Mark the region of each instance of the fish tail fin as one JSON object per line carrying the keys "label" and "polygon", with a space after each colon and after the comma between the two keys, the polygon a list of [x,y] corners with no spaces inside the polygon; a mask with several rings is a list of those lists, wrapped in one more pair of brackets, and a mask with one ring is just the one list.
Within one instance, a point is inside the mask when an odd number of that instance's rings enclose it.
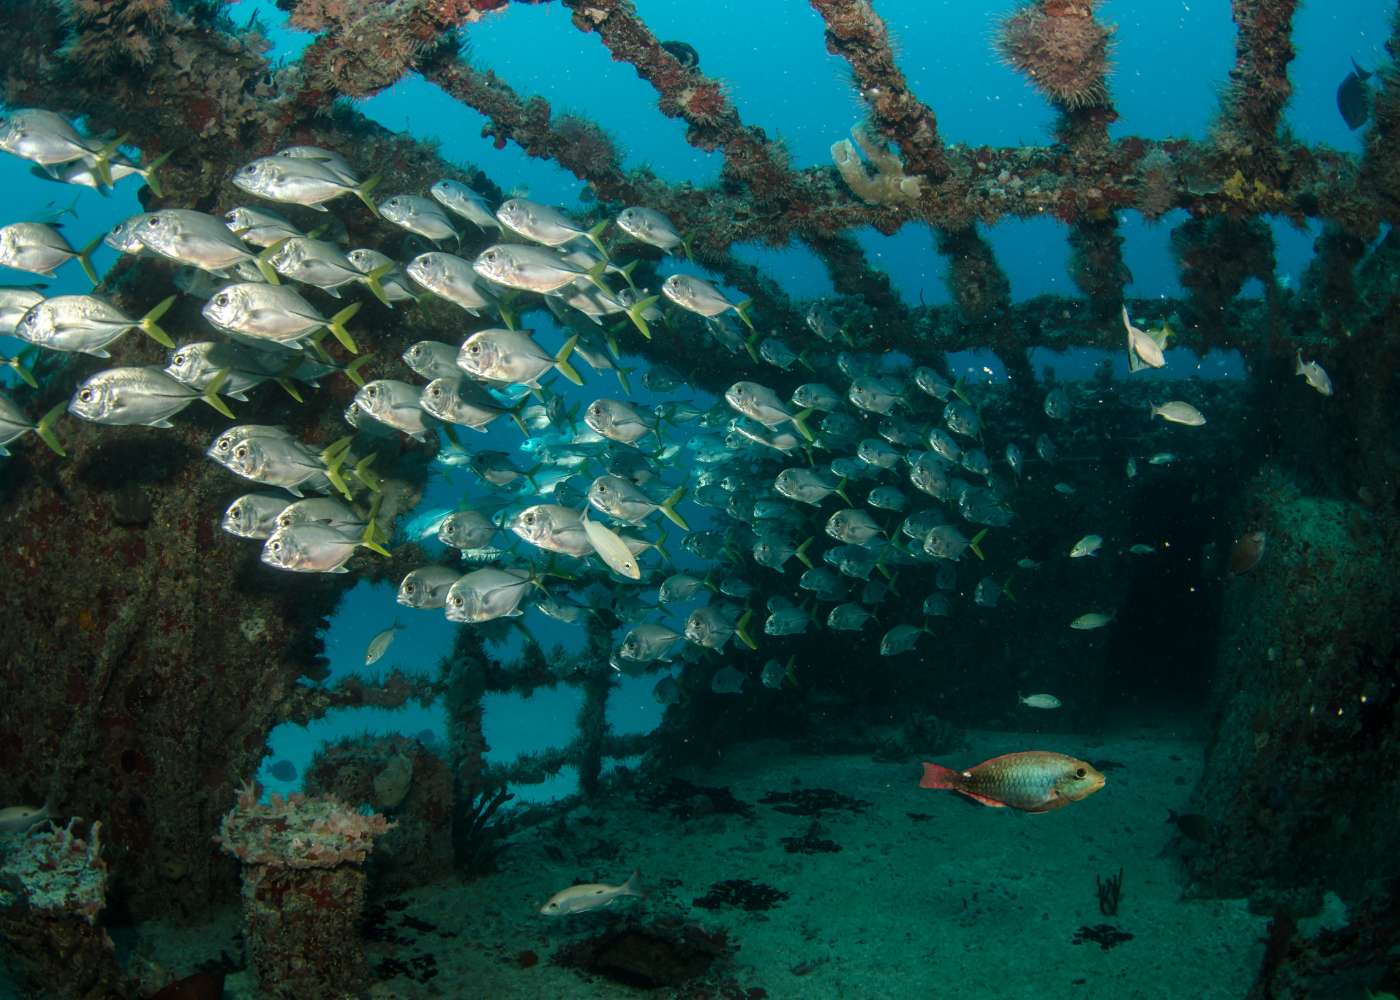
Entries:
{"label": "fish tail fin", "polygon": [[160,302],[141,318],[136,325],[148,336],[157,343],[169,349],[173,349],[176,345],[157,322],[173,305],[178,296],[172,295]]}
{"label": "fish tail fin", "polygon": [[359,387],[363,387],[365,383],[358,371],[373,358],[373,351],[358,357],[343,369],[345,376],[354,384]]}
{"label": "fish tail fin", "polygon": [[521,412],[525,405],[525,401],[530,397],[522,396],[520,400],[513,405],[507,408],[507,413],[515,424],[526,438],[530,438],[530,431],[523,418]]}
{"label": "fish tail fin", "polygon": [[689,238],[683,237],[681,241],[681,246],[688,261],[694,261],[694,257]]}
{"label": "fish tail fin", "polygon": [[[897,587],[898,570],[885,573],[887,580],[890,592],[896,596],[903,596]],[[882,572],[884,571],[882,566]]]}
{"label": "fish tail fin", "polygon": [[988,533],[988,528],[983,528],[973,537],[969,543],[970,548],[979,559],[985,561],[985,556],[979,545]]}
{"label": "fish tail fin", "polygon": [[530,483],[532,488],[537,492],[539,491],[539,485],[534,476],[543,468],[543,463],[537,463],[522,473],[523,477]]}
{"label": "fish tail fin", "polygon": [[359,310],[362,303],[355,302],[338,312],[326,322],[326,327],[345,348],[353,354],[358,354],[358,350],[355,340],[344,324],[350,320]]}
{"label": "fish tail fin", "polygon": [[377,206],[369,196],[381,181],[381,175],[375,174],[360,185],[352,189],[353,193],[361,200],[376,218],[381,217]]}
{"label": "fish tail fin", "polygon": [[753,611],[750,609],[745,611],[735,626],[735,633],[744,644],[751,650],[755,650],[758,648],[756,643],[747,631],[747,627],[753,617]]}
{"label": "fish tail fin", "polygon": [[377,530],[372,520],[366,526],[362,535],[359,545],[387,558],[392,558],[391,552],[376,540]]}
{"label": "fish tail fin", "polygon": [[605,259],[600,261],[588,270],[585,276],[605,295],[610,299],[616,298],[613,291],[602,279],[608,265],[605,253]]}
{"label": "fish tail fin", "polygon": [[750,337],[746,338],[743,343],[744,348],[754,363],[757,364],[761,363],[761,359],[757,349],[760,339],[756,332],[753,332]]}
{"label": "fish tail fin", "polygon": [[324,328],[309,337],[307,341],[311,346],[312,351],[321,362],[329,365],[335,363],[323,345],[325,337],[329,331]]}
{"label": "fish tail fin", "polygon": [[674,567],[674,562],[664,546],[668,536],[665,530],[664,526],[658,526],[658,536],[652,547],[657,551],[660,558],[665,565]]}
{"label": "fish tail fin", "polygon": [[554,365],[564,377],[574,384],[581,386],[583,381],[580,375],[569,359],[579,338],[577,334],[573,334],[565,341],[554,360]]}
{"label": "fish tail fin", "polygon": [[1007,581],[1002,585],[1001,590],[1004,596],[1016,603],[1017,599],[1011,588],[1011,583],[1014,576],[1008,576]]}
{"label": "fish tail fin", "polygon": [[645,893],[641,885],[639,870],[634,870],[621,887],[620,895],[625,895],[643,897]]}
{"label": "fish tail fin", "polygon": [[203,391],[201,399],[222,415],[230,419],[235,419],[234,414],[224,401],[217,394],[227,380],[230,373],[230,368],[223,368],[218,371]]}
{"label": "fish tail fin", "polygon": [[398,265],[394,262],[389,262],[370,270],[365,276],[364,281],[376,298],[386,306],[392,308],[391,304],[380,280],[393,272]]}
{"label": "fish tail fin", "polygon": [[847,483],[847,479],[843,477],[839,481],[833,492],[849,506],[853,506],[852,502],[845,490]]}
{"label": "fish tail fin", "polygon": [[66,457],[66,452],[54,429],[58,420],[67,409],[67,401],[65,400],[56,405],[43,415],[35,427],[35,432],[46,445],[60,457]]}
{"label": "fish tail fin", "polygon": [[382,492],[382,479],[373,472],[371,467],[376,457],[375,453],[371,453],[355,464],[351,472],[359,482],[372,492],[378,494]]}
{"label": "fish tail fin", "polygon": [[795,687],[801,687],[796,677],[796,659],[795,654],[791,654],[787,662],[784,677],[785,680],[789,682]]}
{"label": "fish tail fin", "polygon": [[814,441],[815,437],[806,422],[813,412],[811,409],[804,409],[792,417],[791,420],[794,425],[808,442]]}
{"label": "fish tail fin", "polygon": [[496,305],[497,311],[502,321],[508,329],[512,330],[516,329],[516,316],[510,304],[514,300],[514,295],[507,295],[497,300]]}
{"label": "fish tail fin", "polygon": [[957,789],[961,786],[963,779],[961,773],[938,764],[927,762],[922,762],[923,772],[919,787],[927,789]]}
{"label": "fish tail fin", "polygon": [[808,359],[808,350],[802,350],[797,357],[797,362],[811,373],[815,374],[816,370]]}
{"label": "fish tail fin", "polygon": [[634,369],[622,367],[616,367],[614,371],[624,394],[630,396],[630,382],[629,375]]}
{"label": "fish tail fin", "polygon": [[684,496],[686,491],[684,486],[678,488],[663,501],[659,508],[662,514],[684,531],[690,531],[687,522],[674,510],[675,506]]}
{"label": "fish tail fin", "polygon": [[646,339],[651,340],[651,335],[649,327],[643,313],[658,301],[659,296],[650,296],[639,300],[626,309],[626,313],[629,318]]}
{"label": "fish tail fin", "polygon": [[807,551],[814,541],[814,537],[809,537],[797,546],[794,552],[795,557],[808,569],[814,568],[814,564],[808,555]]}
{"label": "fish tail fin", "polygon": [[636,286],[632,278],[632,274],[640,262],[640,258],[638,258],[619,268],[617,273],[620,273],[629,287],[635,290]]}
{"label": "fish tail fin", "polygon": [[278,376],[275,381],[286,393],[298,403],[303,404],[305,401],[291,380],[285,376]]}
{"label": "fish tail fin", "polygon": [[156,197],[163,198],[164,194],[157,175],[159,169],[176,151],[172,148],[161,154],[148,164],[142,167],[137,171]]}
{"label": "fish tail fin", "polygon": [[102,243],[105,234],[100,234],[80,249],[76,257],[82,270],[95,287],[100,281],[92,263],[92,255]]}
{"label": "fish tail fin", "polygon": [[[610,260],[610,254],[601,239],[601,235],[607,228],[611,221],[606,219],[589,229],[585,236],[589,239],[602,255],[605,261]],[[631,285],[630,276],[627,282]]]}
{"label": "fish tail fin", "polygon": [[113,187],[113,179],[111,171],[111,159],[128,138],[127,133],[123,133],[102,147],[94,154],[93,168],[101,185],[107,188]]}
{"label": "fish tail fin", "polygon": [[258,253],[254,259],[255,266],[266,282],[272,285],[280,285],[280,277],[271,262],[273,257],[291,237],[287,237],[273,243]]}
{"label": "fish tail fin", "polygon": [[1295,375],[1303,375],[1305,372],[1304,364],[1301,355],[1301,348],[1298,348],[1295,357]]}
{"label": "fish tail fin", "polygon": [[5,359],[3,363],[14,370],[17,376],[27,385],[31,388],[38,389],[38,384],[32,366],[26,365],[22,356],[23,352],[15,356]]}
{"label": "fish tail fin", "polygon": [[453,426],[449,423],[441,423],[441,429],[448,440],[453,446],[460,448],[460,442]]}
{"label": "fish tail fin", "polygon": [[753,298],[748,298],[739,303],[734,306],[734,310],[744,324],[749,328],[751,332],[756,332],[749,311],[753,304]]}

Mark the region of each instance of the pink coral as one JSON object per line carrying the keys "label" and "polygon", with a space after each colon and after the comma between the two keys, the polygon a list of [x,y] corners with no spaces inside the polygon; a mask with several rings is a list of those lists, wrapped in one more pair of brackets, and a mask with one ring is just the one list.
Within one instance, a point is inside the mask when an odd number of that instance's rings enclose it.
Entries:
{"label": "pink coral", "polygon": [[257,864],[289,868],[324,868],[347,864],[362,864],[373,848],[375,839],[394,826],[381,814],[359,812],[332,796],[271,796],[267,803],[260,803],[257,785],[246,781],[240,788],[236,805],[223,818],[215,841],[245,864]]}

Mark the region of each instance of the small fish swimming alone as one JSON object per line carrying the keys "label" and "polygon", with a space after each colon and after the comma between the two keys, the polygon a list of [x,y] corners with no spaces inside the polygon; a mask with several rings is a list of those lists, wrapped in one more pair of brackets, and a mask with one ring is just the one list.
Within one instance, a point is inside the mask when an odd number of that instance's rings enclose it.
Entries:
{"label": "small fish swimming alone", "polygon": [[378,661],[388,650],[394,639],[396,632],[404,627],[397,620],[388,628],[375,635],[368,644],[365,657],[365,665],[369,666]]}
{"label": "small fish swimming alone", "polygon": [[1369,119],[1371,107],[1371,92],[1367,82],[1373,74],[1360,68],[1353,58],[1352,63],[1353,69],[1345,76],[1336,93],[1336,102],[1338,110],[1349,129],[1355,130],[1361,127]]}
{"label": "small fish swimming alone", "polygon": [[632,896],[640,897],[644,895],[640,885],[639,871],[634,871],[624,883],[617,885],[601,883],[577,884],[554,894],[539,910],[541,914],[549,916],[562,916],[590,911],[609,906],[618,898]]}
{"label": "small fish swimming alone", "polygon": [[1062,703],[1056,696],[1046,693],[1041,693],[1023,697],[1018,695],[1018,702],[1032,708],[1044,710],[1051,710],[1060,708]]}
{"label": "small fish swimming alone", "polygon": [[1083,537],[1075,543],[1069,553],[1070,558],[1078,558],[1092,556],[1096,556],[1103,543],[1103,538],[1095,534],[1090,534]]}
{"label": "small fish swimming alone", "polygon": [[1059,753],[1047,751],[1024,751],[994,757],[967,770],[958,771],[934,763],[924,762],[920,788],[952,790],[988,806],[1014,808],[1033,813],[1047,812],[1086,798],[1105,786],[1105,776],[1087,762]]}
{"label": "small fish swimming alone", "polygon": [[1077,630],[1093,630],[1104,627],[1113,621],[1115,615],[1108,615],[1097,612],[1091,612],[1079,616],[1070,623],[1071,628]]}
{"label": "small fish swimming alone", "polygon": [[1187,426],[1202,426],[1207,422],[1204,415],[1192,405],[1183,401],[1171,401],[1158,405],[1151,405],[1151,415],[1158,416],[1169,422],[1181,424]]}
{"label": "small fish swimming alone", "polygon": [[1301,349],[1297,349],[1294,374],[1302,376],[1308,385],[1324,396],[1330,396],[1334,393],[1332,383],[1328,374],[1316,360],[1304,363],[1301,353]]}
{"label": "small fish swimming alone", "polygon": [[1266,548],[1267,537],[1265,531],[1254,531],[1243,535],[1235,544],[1228,555],[1228,575],[1232,577],[1243,575],[1256,567],[1262,558]]}

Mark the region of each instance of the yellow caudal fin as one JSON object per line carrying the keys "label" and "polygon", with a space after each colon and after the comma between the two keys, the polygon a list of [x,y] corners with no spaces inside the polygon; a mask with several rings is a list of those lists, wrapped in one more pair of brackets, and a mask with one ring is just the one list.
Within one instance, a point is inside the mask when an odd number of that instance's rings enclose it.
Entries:
{"label": "yellow caudal fin", "polygon": [[746,610],[737,623],[735,627],[735,633],[744,644],[751,650],[755,650],[758,648],[756,643],[747,631],[747,627],[753,617],[753,610]]}
{"label": "yellow caudal fin", "polygon": [[389,262],[372,269],[364,276],[364,281],[376,298],[387,307],[393,308],[380,281],[395,270],[398,265],[394,262]]}
{"label": "yellow caudal fin", "polygon": [[284,376],[275,378],[276,382],[292,399],[300,404],[304,404],[305,401],[291,380]]}
{"label": "yellow caudal fin", "polygon": [[377,219],[380,215],[378,208],[374,201],[370,198],[370,194],[380,182],[381,176],[376,174],[357,187],[352,189],[353,193],[361,200]]}
{"label": "yellow caudal fin", "polygon": [[291,237],[287,237],[277,241],[265,248],[255,256],[254,262],[259,272],[267,283],[274,285],[280,285],[280,277],[271,263],[272,259],[276,254]]}
{"label": "yellow caudal fin", "polygon": [[659,509],[663,515],[683,530],[688,532],[690,530],[687,523],[675,510],[675,506],[685,495],[685,487],[679,487],[660,504]]}
{"label": "yellow caudal fin", "polygon": [[175,150],[171,149],[161,154],[148,164],[141,167],[137,171],[156,197],[163,198],[164,192],[157,176],[158,169],[174,154]]}
{"label": "yellow caudal fin", "polygon": [[93,285],[99,284],[100,280],[92,264],[92,255],[101,244],[105,235],[98,235],[81,249],[76,256],[81,268]]}
{"label": "yellow caudal fin", "polygon": [[219,370],[202,392],[202,399],[219,413],[230,419],[235,419],[234,414],[223,400],[217,394],[227,380],[231,369],[225,368]]}
{"label": "yellow caudal fin", "polygon": [[57,404],[42,417],[34,429],[36,433],[44,443],[60,457],[66,457],[66,452],[61,442],[54,431],[54,427],[67,408],[67,400]]}
{"label": "yellow caudal fin", "polygon": [[809,537],[797,546],[794,554],[803,565],[809,569],[815,568],[811,558],[807,555],[807,551],[814,542],[814,537]]}
{"label": "yellow caudal fin", "polygon": [[358,371],[374,357],[373,351],[358,357],[343,369],[343,372],[350,381],[358,387],[363,387],[365,383]]}
{"label": "yellow caudal fin", "polygon": [[804,409],[791,418],[793,424],[808,442],[814,441],[815,437],[806,422],[813,412],[811,409]]}
{"label": "yellow caudal fin", "polygon": [[988,532],[988,528],[983,528],[969,541],[969,546],[976,556],[980,559],[985,561],[985,556],[980,546],[981,541],[984,539]]}
{"label": "yellow caudal fin", "polygon": [[646,339],[651,340],[650,330],[643,313],[658,301],[659,297],[655,296],[649,296],[636,302],[631,306],[627,308],[626,313],[629,318]]}
{"label": "yellow caudal fin", "polygon": [[99,149],[94,155],[93,169],[96,176],[102,186],[108,188],[113,187],[113,179],[111,171],[111,159],[128,138],[127,134],[123,133],[116,138]]}
{"label": "yellow caudal fin", "polygon": [[596,225],[585,234],[588,239],[592,242],[602,255],[605,261],[610,260],[610,254],[601,239],[601,235],[607,228],[610,222],[606,219]]}
{"label": "yellow caudal fin", "polygon": [[157,321],[170,309],[178,296],[172,295],[161,301],[154,307],[136,324],[139,329],[157,343],[169,349],[173,349],[176,345],[159,325]]}
{"label": "yellow caudal fin", "polygon": [[356,342],[344,324],[358,312],[361,306],[361,302],[355,302],[338,312],[326,323],[326,327],[345,348],[353,354],[359,353]]}
{"label": "yellow caudal fin", "polygon": [[753,299],[749,298],[742,301],[734,306],[734,310],[741,320],[751,331],[755,331],[754,325],[748,311],[753,305]]}
{"label": "yellow caudal fin", "polygon": [[567,339],[554,359],[554,365],[564,377],[574,384],[579,386],[583,385],[583,381],[578,372],[569,361],[570,357],[579,338],[576,333]]}
{"label": "yellow caudal fin", "polygon": [[636,286],[632,278],[632,273],[640,262],[640,258],[638,258],[619,268],[616,273],[620,273],[629,287],[636,291]]}

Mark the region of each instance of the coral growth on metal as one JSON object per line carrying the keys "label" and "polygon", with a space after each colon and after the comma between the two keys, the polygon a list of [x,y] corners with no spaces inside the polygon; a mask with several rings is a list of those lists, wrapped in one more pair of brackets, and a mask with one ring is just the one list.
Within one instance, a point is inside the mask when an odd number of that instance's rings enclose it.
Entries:
{"label": "coral growth on metal", "polygon": [[223,817],[216,842],[243,863],[290,868],[330,868],[345,864],[361,865],[372,850],[376,838],[388,832],[394,825],[378,813],[363,814],[332,796],[272,795],[267,803],[259,802],[257,785],[250,781],[241,786],[236,806]]}
{"label": "coral growth on metal", "polygon": [[[765,130],[743,120],[721,81],[676,58],[626,0],[561,0],[585,44],[596,41],[653,87],[660,113],[685,121],[690,144],[723,154],[722,177],[712,186],[668,185],[644,169],[626,170],[616,144],[596,124],[515,89],[462,57],[459,31],[508,7],[504,0],[279,0],[297,24],[320,33],[299,59],[274,67],[257,21],[234,23],[238,8],[199,0],[13,0],[0,6],[3,101],[84,117],[91,132],[122,133],[147,156],[173,152],[163,174],[165,201],[143,190],[147,208],[168,204],[224,210],[236,202],[229,178],[248,159],[294,143],[350,150],[365,175],[382,174],[384,190],[418,190],[452,176],[494,197],[501,183],[443,161],[430,145],[386,131],[337,99],[372,94],[413,71],[486,117],[485,135],[558,162],[592,187],[602,213],[622,203],[655,205],[688,232],[697,261],[750,293],[773,332],[800,330],[803,312],[773,279],[731,255],[734,244],[807,245],[830,271],[844,327],[865,347],[917,347],[921,354],[991,345],[1014,373],[1029,373],[1026,346],[1091,344],[1121,349],[1121,327],[1111,319],[1127,280],[1115,218],[1126,209],[1156,220],[1175,208],[1191,215],[1171,236],[1188,298],[1133,312],[1182,311],[1187,347],[1235,346],[1257,357],[1292,357],[1292,344],[1276,331],[1309,325],[1341,343],[1344,324],[1361,346],[1383,323],[1361,315],[1350,270],[1383,222],[1400,219],[1400,77],[1382,74],[1361,158],[1280,135],[1294,0],[1234,0],[1238,55],[1215,128],[1201,140],[1109,136],[1111,29],[1090,0],[1034,0],[1010,14],[997,36],[998,48],[1060,112],[1052,146],[1001,148],[948,145],[931,108],[909,90],[879,15],[867,0],[811,0],[826,27],[826,46],[848,62],[870,115],[833,164],[797,169]],[[603,758],[637,752],[644,739],[606,733],[607,680],[581,671],[586,696],[579,737],[566,748],[520,761],[509,775],[485,775],[480,699],[486,689],[525,689],[549,682],[535,664],[506,669],[463,645],[444,684],[399,675],[321,688],[327,670],[317,633],[353,578],[269,583],[255,575],[257,555],[216,530],[212,513],[228,500],[228,482],[213,464],[196,461],[215,425],[195,415],[154,442],[74,427],[70,462],[32,450],[10,460],[0,492],[5,627],[0,634],[0,787],[5,802],[50,802],[63,815],[101,815],[113,854],[127,859],[123,900],[134,915],[197,911],[236,889],[234,862],[208,850],[210,826],[263,755],[269,731],[283,721],[306,722],[337,706],[398,705],[443,694],[457,722],[452,762],[466,796],[500,778],[535,780],[569,763],[582,765],[584,790],[594,788]],[[1071,272],[1085,296],[1016,302],[979,225],[1045,214],[1070,225]],[[953,306],[907,308],[849,234],[867,225],[889,234],[910,223],[927,225],[948,265]],[[1246,279],[1273,274],[1266,214],[1326,224],[1309,290],[1249,307],[1234,298]],[[309,404],[271,403],[267,418],[322,446],[338,437],[351,386],[329,382]],[[684,326],[637,348],[659,362],[687,357],[698,387],[723,387],[747,364],[696,349],[701,331]],[[376,445],[389,503],[408,510],[422,493],[430,449],[395,441]],[[125,256],[105,279],[115,304],[139,314],[169,293],[165,278],[143,260]],[[431,305],[385,318],[377,351],[385,359],[448,324]],[[405,544],[390,561],[357,564],[354,579],[387,580],[418,564],[418,550]],[[119,365],[158,361],[155,346],[129,338],[114,352]],[[229,841],[251,857],[264,848],[240,838],[270,829],[271,818],[228,828]],[[35,410],[56,404],[71,382],[57,361]],[[350,239],[375,240],[375,219],[346,212]],[[1400,26],[1387,47],[1400,57]]]}

